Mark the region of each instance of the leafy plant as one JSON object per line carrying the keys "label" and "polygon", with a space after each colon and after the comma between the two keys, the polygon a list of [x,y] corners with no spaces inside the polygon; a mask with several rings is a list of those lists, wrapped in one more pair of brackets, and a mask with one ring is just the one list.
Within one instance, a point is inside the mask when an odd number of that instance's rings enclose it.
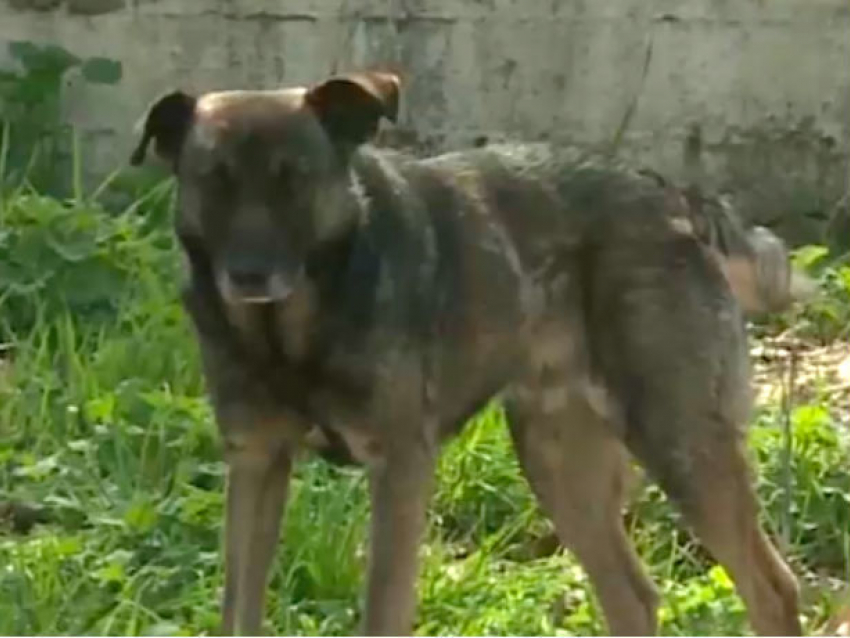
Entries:
{"label": "leafy plant", "polygon": [[82,59],[55,45],[39,45],[24,41],[13,41],[7,46],[10,55],[17,67],[10,70],[0,70],[0,147],[5,149],[0,175],[7,185],[21,184],[26,179],[41,192],[60,194],[68,192],[67,169],[72,153],[72,129],[61,120],[61,101],[63,85],[69,73],[77,70],[84,82],[99,84],[115,84],[122,78],[122,67],[120,62],[98,57]]}
{"label": "leafy plant", "polygon": [[[49,322],[66,313],[95,323],[112,321],[119,309],[140,295],[140,289],[152,285],[153,272],[163,274],[174,267],[173,256],[168,250],[172,238],[169,233],[149,228],[147,218],[130,212],[113,217],[94,201],[73,201],[62,203],[26,189],[17,195],[0,201],[0,333],[0,339],[6,340],[25,333],[40,320]],[[151,194],[151,200],[170,197],[167,187]]]}
{"label": "leafy plant", "polygon": [[810,274],[818,284],[818,295],[808,302],[797,320],[795,331],[798,335],[813,337],[822,342],[850,338],[850,253],[842,256],[833,256],[825,246],[803,246],[795,252],[793,258],[795,266]]}

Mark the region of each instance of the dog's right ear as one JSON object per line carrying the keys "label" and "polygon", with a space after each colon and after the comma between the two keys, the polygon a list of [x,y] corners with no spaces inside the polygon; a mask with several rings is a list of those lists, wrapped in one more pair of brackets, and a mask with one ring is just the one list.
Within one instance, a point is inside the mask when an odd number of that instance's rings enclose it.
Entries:
{"label": "dog's right ear", "polygon": [[377,132],[380,118],[385,118],[394,122],[398,116],[400,80],[396,74],[386,72],[368,71],[337,76],[309,89],[305,98],[306,103],[315,113],[333,140],[347,144],[357,145],[372,139]]}
{"label": "dog's right ear", "polygon": [[180,91],[175,91],[161,97],[149,108],[145,117],[141,138],[130,159],[131,165],[139,165],[144,161],[150,141],[154,141],[156,153],[161,157],[174,165],[178,157],[187,133],[191,125],[195,110],[196,98]]}

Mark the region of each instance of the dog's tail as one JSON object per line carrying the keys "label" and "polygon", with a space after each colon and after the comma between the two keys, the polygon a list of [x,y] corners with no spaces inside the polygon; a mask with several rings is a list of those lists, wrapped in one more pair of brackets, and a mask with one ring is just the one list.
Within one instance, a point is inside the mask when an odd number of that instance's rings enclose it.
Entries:
{"label": "dog's tail", "polygon": [[746,233],[747,251],[743,254],[728,254],[723,257],[724,272],[734,293],[748,314],[783,311],[794,302],[810,298],[815,291],[815,285],[807,276],[792,267],[786,246],[783,241],[766,228],[756,227]]}
{"label": "dog's tail", "polygon": [[722,198],[707,198],[693,189],[687,189],[685,194],[695,231],[717,257],[733,293],[747,315],[784,311],[794,302],[810,298],[816,290],[815,282],[792,266],[788,250],[784,242],[767,228],[759,226],[746,230],[730,204]]}

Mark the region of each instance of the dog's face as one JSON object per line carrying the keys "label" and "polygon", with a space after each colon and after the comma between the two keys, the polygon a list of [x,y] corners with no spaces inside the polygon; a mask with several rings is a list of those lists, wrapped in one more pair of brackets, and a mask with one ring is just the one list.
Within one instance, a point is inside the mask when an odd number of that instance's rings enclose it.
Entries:
{"label": "dog's face", "polygon": [[145,119],[144,134],[131,162],[140,164],[150,141],[154,141],[157,153],[171,164],[179,182],[178,234],[199,241],[210,260],[221,295],[227,303],[283,302],[301,279],[309,256],[355,221],[349,190],[348,159],[352,151],[375,134],[381,117],[395,119],[398,102],[398,79],[390,74],[368,73],[333,78],[313,88],[294,88],[271,91],[236,91],[207,94],[196,98],[178,91],[165,96],[152,105]]}

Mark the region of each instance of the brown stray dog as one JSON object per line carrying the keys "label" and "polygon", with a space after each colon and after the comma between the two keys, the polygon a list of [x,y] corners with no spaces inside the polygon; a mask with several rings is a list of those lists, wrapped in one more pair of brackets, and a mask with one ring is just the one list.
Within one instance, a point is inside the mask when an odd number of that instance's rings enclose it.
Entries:
{"label": "brown stray dog", "polygon": [[260,632],[267,575],[275,551],[294,453],[311,442],[329,456],[352,458],[369,466],[372,514],[364,633],[407,635],[414,625],[417,554],[438,447],[493,396],[502,394],[523,471],[566,547],[578,557],[593,582],[612,634],[655,633],[657,593],[627,539],[621,520],[624,462],[629,452],[637,457],[681,509],[692,528],[735,581],[755,630],[766,635],[800,634],[796,580],[759,525],[742,436],[750,408],[747,340],[736,294],[754,308],[787,304],[790,287],[785,249],[763,235],[746,235],[720,207],[611,160],[544,144],[493,146],[421,160],[368,145],[382,117],[396,117],[399,80],[390,74],[364,73],[333,78],[310,88],[167,95],[151,106],[133,163],[141,163],[151,140],[177,176],[180,204],[175,226],[192,272],[183,300],[194,321],[228,464],[223,631],[250,634]]}

